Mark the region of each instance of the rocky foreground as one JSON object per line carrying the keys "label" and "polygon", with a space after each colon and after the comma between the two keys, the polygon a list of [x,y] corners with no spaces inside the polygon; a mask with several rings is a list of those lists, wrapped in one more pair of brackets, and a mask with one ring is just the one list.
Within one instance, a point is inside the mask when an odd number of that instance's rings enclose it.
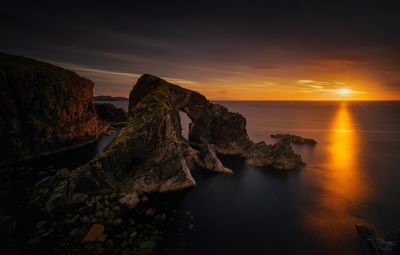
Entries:
{"label": "rocky foreground", "polygon": [[108,124],[98,119],[92,102],[92,96],[94,84],[89,80],[79,76],[74,72],[43,62],[27,58],[0,53],[0,165],[28,159],[77,147],[97,140],[100,134],[104,133],[109,128]]}

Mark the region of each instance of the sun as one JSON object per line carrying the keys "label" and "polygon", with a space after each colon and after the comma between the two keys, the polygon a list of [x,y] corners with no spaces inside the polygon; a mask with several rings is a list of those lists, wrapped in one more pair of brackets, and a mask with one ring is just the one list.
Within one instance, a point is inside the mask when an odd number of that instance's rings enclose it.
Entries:
{"label": "sun", "polygon": [[339,89],[339,92],[342,94],[349,94],[351,91],[348,89]]}

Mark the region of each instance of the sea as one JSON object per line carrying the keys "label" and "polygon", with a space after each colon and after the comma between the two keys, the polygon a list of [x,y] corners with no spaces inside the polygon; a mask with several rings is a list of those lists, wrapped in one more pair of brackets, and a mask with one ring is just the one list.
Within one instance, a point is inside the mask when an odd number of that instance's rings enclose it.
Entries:
{"label": "sea", "polygon": [[[400,229],[400,101],[217,101],[233,112],[238,112],[246,118],[248,134],[253,141],[277,142],[269,135],[279,133],[289,133],[316,140],[318,145],[292,145],[294,150],[300,155],[306,164],[302,169],[290,171],[280,171],[250,167],[240,158],[229,156],[220,156],[222,163],[234,171],[233,175],[219,174],[203,170],[192,170],[198,185],[181,193],[178,205],[179,211],[190,212],[193,223],[190,231],[185,231],[185,235],[174,235],[164,242],[165,254],[270,254],[308,254],[342,254],[370,254],[367,243],[358,236],[355,225],[362,224],[372,227],[380,237],[391,230]],[[56,161],[60,166],[75,167],[89,160],[99,153],[113,139],[114,135],[102,137],[98,142],[61,157]],[[182,113],[183,136],[187,137],[190,120],[186,114]],[[128,101],[111,102],[127,111]],[[177,228],[180,223],[179,215],[175,223],[170,223],[170,229]]]}

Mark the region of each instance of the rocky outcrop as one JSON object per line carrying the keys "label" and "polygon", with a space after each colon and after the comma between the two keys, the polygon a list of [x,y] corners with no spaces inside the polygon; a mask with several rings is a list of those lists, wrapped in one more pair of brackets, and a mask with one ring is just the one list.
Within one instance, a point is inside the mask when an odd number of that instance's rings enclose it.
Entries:
{"label": "rocky outcrop", "polygon": [[[192,121],[189,127],[189,144],[207,152],[211,149],[217,153],[240,156],[246,159],[249,164],[255,166],[264,166],[279,169],[295,169],[301,167],[303,164],[299,155],[295,154],[290,145],[286,140],[273,145],[268,145],[263,142],[255,144],[249,139],[246,129],[246,121],[244,117],[238,113],[229,112],[228,109],[218,104],[214,104],[210,102],[202,95],[196,92],[169,83],[164,80],[154,76],[148,75],[143,75],[138,81],[130,93],[129,115],[134,120],[137,116],[137,111],[136,107],[141,104],[142,99],[161,87],[165,87],[168,92],[168,106],[175,119],[179,120],[179,111],[185,112]],[[175,128],[180,140],[183,144],[187,141],[180,136],[181,128],[178,122]],[[208,157],[203,157],[200,152],[200,158],[206,159]],[[207,163],[202,164],[198,163],[203,168]]]}
{"label": "rocky outcrop", "polygon": [[261,142],[257,143],[250,147],[247,151],[242,154],[247,159],[247,163],[252,166],[259,167],[264,167],[276,169],[281,170],[291,170],[296,169],[304,165],[299,154],[294,153],[291,147],[289,142],[283,140],[275,144],[271,145],[264,144],[266,142]]}
{"label": "rocky outcrop", "polygon": [[284,140],[290,143],[299,144],[307,144],[314,145],[318,143],[313,139],[309,138],[304,138],[299,136],[288,134],[271,134],[271,137],[274,138],[281,140]]}
{"label": "rocky outcrop", "polygon": [[74,72],[46,63],[27,58],[0,53],[0,143],[2,144],[0,154],[0,164],[23,160],[80,146],[93,141],[108,128],[108,125],[98,120],[92,101],[93,82],[79,76]]}
{"label": "rocky outcrop", "polygon": [[400,230],[396,230],[386,234],[384,238],[377,237],[376,232],[366,226],[362,225],[356,225],[356,229],[358,233],[363,239],[367,240],[369,246],[373,255],[389,255],[400,254]]}
{"label": "rocky outcrop", "polygon": [[209,145],[204,145],[198,153],[194,154],[194,159],[197,164],[201,167],[205,169],[207,169],[220,173],[226,173],[231,174],[233,173],[231,169],[224,167],[220,160],[218,158],[215,151],[214,150],[211,145],[207,144]]}
{"label": "rocky outcrop", "polygon": [[96,112],[98,116],[101,120],[105,121],[114,126],[126,125],[128,120],[128,113],[121,108],[119,108],[110,103],[94,103],[94,105]]}
{"label": "rocky outcrop", "polygon": [[[120,195],[120,203],[125,206],[134,207],[138,201],[137,196],[143,193],[156,192],[163,192],[183,189],[196,185],[195,181],[191,174],[190,168],[196,165],[209,170],[221,173],[233,173],[223,166],[216,153],[235,155],[245,158],[250,165],[268,167],[283,170],[296,169],[303,165],[300,156],[294,153],[289,143],[285,139],[273,145],[268,145],[263,142],[254,144],[249,138],[246,131],[246,121],[240,114],[230,112],[223,106],[211,103],[199,93],[179,87],[157,77],[149,75],[143,75],[134,87],[130,95],[129,114],[129,123],[98,157],[73,171],[63,170],[39,183],[34,191],[32,203],[41,207],[45,212],[49,213],[66,205],[77,203],[81,194],[91,194],[103,190],[111,190]],[[189,132],[189,141],[182,136],[179,111],[185,111],[192,120]]]}

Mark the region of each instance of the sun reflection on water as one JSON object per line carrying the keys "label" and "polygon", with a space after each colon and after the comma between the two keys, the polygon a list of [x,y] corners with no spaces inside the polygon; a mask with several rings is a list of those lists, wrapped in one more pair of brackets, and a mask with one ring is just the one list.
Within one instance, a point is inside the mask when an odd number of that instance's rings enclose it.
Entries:
{"label": "sun reflection on water", "polygon": [[[354,208],[362,202],[367,192],[360,170],[358,160],[360,143],[356,125],[349,110],[346,102],[342,102],[339,107],[333,119],[328,136],[329,143],[327,151],[328,155],[324,168],[317,170],[322,172],[317,181],[319,187],[321,191],[315,202],[316,204],[312,210],[308,209],[305,214],[306,224],[322,238],[340,243],[340,241],[349,236],[355,236],[354,225],[363,221],[354,215]],[[348,236],[343,235],[347,232]]]}

